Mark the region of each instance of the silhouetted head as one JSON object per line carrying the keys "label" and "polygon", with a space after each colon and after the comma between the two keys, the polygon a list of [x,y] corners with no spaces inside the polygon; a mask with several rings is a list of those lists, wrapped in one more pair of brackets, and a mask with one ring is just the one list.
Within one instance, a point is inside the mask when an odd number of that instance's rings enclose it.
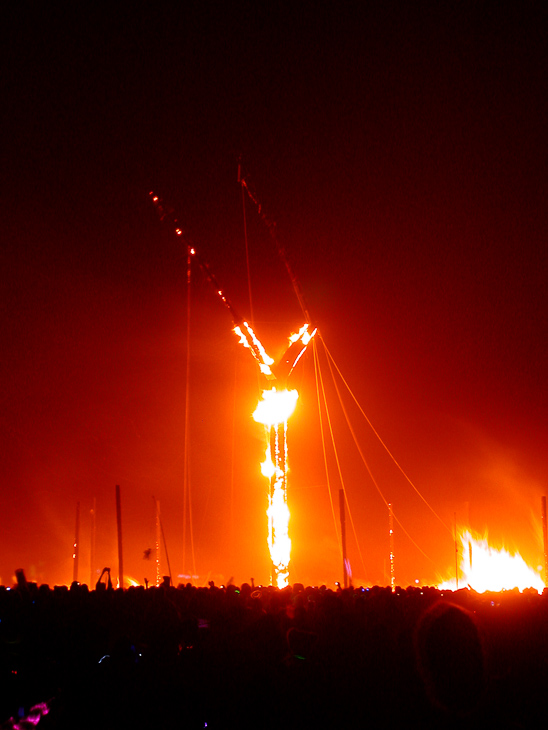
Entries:
{"label": "silhouetted head", "polygon": [[438,602],[428,609],[422,616],[417,626],[415,638],[415,645],[419,671],[430,699],[434,705],[460,716],[464,716],[472,712],[477,706],[483,694],[485,683],[485,659],[481,637],[472,615],[459,606],[444,602]]}

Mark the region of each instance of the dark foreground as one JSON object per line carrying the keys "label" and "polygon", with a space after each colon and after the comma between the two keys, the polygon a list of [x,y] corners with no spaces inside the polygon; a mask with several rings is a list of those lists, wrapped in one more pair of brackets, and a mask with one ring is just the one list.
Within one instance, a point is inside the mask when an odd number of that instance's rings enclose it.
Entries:
{"label": "dark foreground", "polygon": [[[290,728],[395,726],[434,727],[529,727],[545,716],[545,695],[548,678],[548,594],[509,592],[479,595],[467,590],[441,593],[434,589],[352,589],[335,591],[296,585],[289,589],[192,587],[88,591],[85,586],[51,588],[29,584],[10,591],[0,586],[0,727],[79,728]],[[27,722],[20,723],[34,705],[46,702]]]}

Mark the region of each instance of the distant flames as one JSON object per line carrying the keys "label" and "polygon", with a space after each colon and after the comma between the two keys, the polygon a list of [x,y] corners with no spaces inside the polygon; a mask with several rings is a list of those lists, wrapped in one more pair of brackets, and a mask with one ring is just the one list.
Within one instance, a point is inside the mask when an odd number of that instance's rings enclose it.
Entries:
{"label": "distant flames", "polygon": [[[545,588],[540,572],[527,565],[519,552],[511,553],[503,548],[497,549],[489,545],[487,537],[474,536],[467,530],[460,534],[461,549],[460,553],[458,587],[469,587],[478,592],[509,590],[516,588],[520,590],[533,588],[540,592]],[[439,588],[453,590],[457,587],[456,579],[440,583]]]}

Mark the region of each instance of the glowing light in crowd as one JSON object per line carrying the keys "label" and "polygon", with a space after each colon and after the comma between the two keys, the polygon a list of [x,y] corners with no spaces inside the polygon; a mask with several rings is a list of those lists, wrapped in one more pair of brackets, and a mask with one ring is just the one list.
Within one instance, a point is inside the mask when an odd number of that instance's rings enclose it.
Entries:
{"label": "glowing light in crowd", "polygon": [[[539,572],[528,565],[517,551],[513,554],[503,548],[497,549],[489,545],[487,537],[474,536],[467,530],[460,534],[461,549],[460,554],[459,577],[459,587],[468,586],[477,592],[509,590],[517,588],[521,591],[528,588],[533,588],[540,592],[544,590],[544,583]],[[439,589],[456,589],[456,580],[450,580],[439,585]]]}
{"label": "glowing light in crowd", "polygon": [[44,716],[49,715],[50,709],[48,702],[43,702],[31,707],[26,717],[23,717],[20,721],[16,721],[11,717],[9,723],[6,723],[5,727],[10,727],[14,730],[23,730],[23,728],[29,728],[37,726],[42,718]]}

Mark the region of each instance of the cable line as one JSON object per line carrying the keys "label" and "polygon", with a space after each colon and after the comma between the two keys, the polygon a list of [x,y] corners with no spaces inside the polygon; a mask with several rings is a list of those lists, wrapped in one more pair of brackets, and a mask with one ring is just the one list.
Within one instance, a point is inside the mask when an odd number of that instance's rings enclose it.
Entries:
{"label": "cable line", "polygon": [[[332,368],[331,364],[335,365],[343,383],[351,394],[352,394],[328,350],[322,337],[321,339],[322,343],[328,357],[328,364],[335,389],[347,424],[357,449],[369,475],[376,489],[387,508],[390,508],[389,502],[385,497],[370,469],[369,465],[358,442],[355,432],[352,426],[346,409],[343,402]],[[436,564],[420,547],[403,526],[401,522],[394,513],[394,519],[401,528],[404,533],[419,551],[425,557],[434,565]],[[360,406],[360,410],[373,430],[375,434],[400,470],[406,476],[386,447],[369,421]],[[431,510],[436,514],[434,510],[430,506],[415,487],[414,488]],[[344,492],[349,511],[352,526],[353,522],[345,490]],[[406,477],[409,482],[411,481]]]}
{"label": "cable line", "polygon": [[358,401],[354,395],[329,351],[322,337],[322,343],[327,353],[329,362],[333,364],[340,378],[369,426],[397,468],[420,498],[452,536],[452,531],[416,487],[392,454],[378,433],[369,419],[366,415]]}
{"label": "cable line", "polygon": [[[345,502],[347,507],[350,520],[360,559],[364,573],[367,573],[356,530],[346,491],[334,438],[334,435],[328,408],[323,379],[319,365],[319,358],[316,366],[321,386],[325,409],[329,427],[335,457],[339,473],[339,477],[343,491]],[[334,514],[331,492],[330,494],[330,500],[332,504],[333,514]],[[342,554],[342,537],[340,544]],[[316,362],[316,351],[314,348],[315,358]]]}
{"label": "cable line", "polygon": [[[334,524],[336,536],[340,551],[342,555],[342,543],[334,508],[330,479],[330,471],[328,467],[325,437],[320,396],[320,389],[318,381],[321,377],[319,370],[318,354],[317,353],[315,342],[313,348],[316,388],[321,440],[328,491],[330,503]],[[342,484],[342,477],[339,470],[339,474]],[[325,392],[324,394],[324,407],[325,405]],[[337,466],[339,463],[336,455]],[[329,426],[332,435],[331,424]],[[322,389],[323,391],[323,382]]]}

